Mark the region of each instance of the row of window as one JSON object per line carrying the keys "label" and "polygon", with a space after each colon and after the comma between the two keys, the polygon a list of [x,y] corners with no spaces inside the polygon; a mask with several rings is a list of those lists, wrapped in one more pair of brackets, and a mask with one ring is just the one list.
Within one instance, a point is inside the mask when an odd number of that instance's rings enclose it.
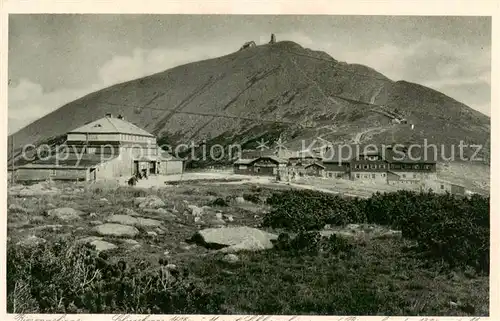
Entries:
{"label": "row of window", "polygon": [[[362,178],[365,179],[369,179],[371,175],[371,178],[374,179],[376,178],[376,174],[365,174],[361,175],[362,174],[356,174],[356,178],[358,179]],[[386,175],[387,174],[383,173],[382,172],[381,177],[386,177]]]}
{"label": "row of window", "polygon": [[[335,173],[335,177],[338,178],[342,178],[343,174],[341,173]],[[332,178],[333,176],[334,178],[334,173],[329,172],[328,175],[328,177]]]}
{"label": "row of window", "polygon": [[122,140],[133,141],[149,141],[152,139],[149,137],[143,136],[131,135],[127,134],[123,134],[121,135]]}
{"label": "row of window", "polygon": [[[408,164],[402,164],[404,165],[396,164],[391,164],[390,168],[395,169],[416,169],[414,170],[424,169],[428,170],[431,169],[431,165],[422,165],[414,164],[416,165]],[[380,165],[374,164],[365,164],[363,165],[359,164],[355,164],[355,169],[375,169],[379,168],[380,169],[384,169],[386,168],[386,164],[378,164]]]}
{"label": "row of window", "polygon": [[376,168],[385,169],[386,167],[386,165],[384,164],[378,164],[380,165],[374,164],[369,165],[367,164],[362,165],[360,164],[356,164],[355,167],[355,169],[362,169],[360,168],[367,169],[378,169]]}
{"label": "row of window", "polygon": [[[145,149],[137,147],[133,147],[132,150],[134,154],[158,155],[158,150],[155,148]],[[85,151],[83,151],[87,154],[96,154],[98,148],[96,147],[84,147]],[[108,147],[107,147],[102,150],[102,152],[112,152],[112,148]]]}

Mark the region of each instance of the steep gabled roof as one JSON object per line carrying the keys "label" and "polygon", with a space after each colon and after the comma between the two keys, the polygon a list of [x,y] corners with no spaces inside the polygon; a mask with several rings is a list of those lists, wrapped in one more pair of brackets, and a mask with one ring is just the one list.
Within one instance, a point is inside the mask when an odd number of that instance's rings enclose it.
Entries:
{"label": "steep gabled roof", "polygon": [[307,168],[314,166],[320,167],[324,169],[325,169],[325,166],[321,165],[323,164],[318,163],[314,163],[310,164],[304,167]]}
{"label": "steep gabled roof", "polygon": [[98,134],[109,133],[116,133],[145,136],[152,137],[155,136],[133,124],[122,119],[111,117],[104,117],[97,120],[70,131],[69,133],[94,133]]}
{"label": "steep gabled roof", "polygon": [[258,158],[253,158],[251,159],[239,159],[234,162],[235,165],[248,165],[255,161]]}

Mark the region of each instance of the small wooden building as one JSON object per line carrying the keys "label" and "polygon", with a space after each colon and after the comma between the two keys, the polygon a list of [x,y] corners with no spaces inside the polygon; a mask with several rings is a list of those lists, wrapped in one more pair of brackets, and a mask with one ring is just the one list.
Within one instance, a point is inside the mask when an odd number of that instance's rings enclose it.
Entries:
{"label": "small wooden building", "polygon": [[114,117],[110,114],[97,120],[84,125],[67,133],[67,139],[63,146],[58,146],[50,152],[48,157],[35,159],[24,165],[20,166],[16,169],[16,180],[22,181],[53,180],[89,180],[110,179],[123,177],[127,178],[138,173],[152,175],[180,174],[183,169],[183,161],[172,156],[161,149],[157,144],[155,136],[127,121],[122,116]]}
{"label": "small wooden building", "polygon": [[325,166],[319,163],[313,163],[308,165],[307,165],[303,168],[305,168],[305,175],[310,176],[315,176],[322,177],[325,169]]}
{"label": "small wooden building", "polygon": [[244,175],[274,176],[278,176],[278,173],[282,173],[286,168],[288,162],[282,159],[275,156],[262,156],[257,158],[249,159],[238,159],[234,164],[234,173]]}

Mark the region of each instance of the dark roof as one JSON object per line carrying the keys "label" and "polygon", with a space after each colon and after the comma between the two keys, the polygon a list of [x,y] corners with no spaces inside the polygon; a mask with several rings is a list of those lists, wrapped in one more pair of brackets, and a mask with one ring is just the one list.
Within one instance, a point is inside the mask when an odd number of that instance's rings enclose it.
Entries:
{"label": "dark roof", "polygon": [[323,168],[323,169],[326,167],[321,164],[317,163],[313,163],[311,164],[310,164],[304,167],[307,168],[313,166],[317,166]]}
{"label": "dark roof", "polygon": [[285,164],[288,163],[287,160],[282,159],[276,156],[268,155],[270,156],[264,156],[253,158],[241,158],[235,161],[234,164],[237,165],[248,165],[260,159],[269,159],[277,163]]}
{"label": "dark roof", "polygon": [[290,160],[294,160],[309,159],[314,159],[319,160],[323,159],[319,156],[309,155],[303,155],[301,156],[294,156],[287,158]]}
{"label": "dark roof", "polygon": [[367,156],[374,156],[378,155],[389,162],[410,163],[436,163],[437,154],[436,156],[431,148],[425,156],[424,147],[420,148],[411,148],[401,145],[396,145],[392,148],[389,146],[369,144],[360,145],[352,144],[350,145],[341,145],[333,146],[330,150],[325,152],[323,159],[323,163],[339,163],[340,161],[345,162],[355,159],[360,156],[366,155]]}
{"label": "dark roof", "polygon": [[280,158],[276,156],[262,156],[264,157],[259,157],[259,159],[262,158],[268,158],[278,163],[284,164],[288,163],[288,161],[284,159]]}

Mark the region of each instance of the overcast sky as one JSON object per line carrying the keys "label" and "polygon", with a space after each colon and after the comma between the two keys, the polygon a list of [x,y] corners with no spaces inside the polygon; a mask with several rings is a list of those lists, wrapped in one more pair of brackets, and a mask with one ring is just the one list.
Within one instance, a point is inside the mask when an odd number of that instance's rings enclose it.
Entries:
{"label": "overcast sky", "polygon": [[278,40],[291,40],[312,49],[325,51],[335,59],[352,63],[360,63],[372,67],[393,80],[405,80],[418,83],[438,90],[490,116],[491,66],[491,18],[485,17],[300,16],[259,16],[127,15],[93,15],[10,15],[9,26],[9,133],[17,130],[40,117],[83,95],[110,85],[158,72],[181,64],[235,52],[245,41],[254,40],[257,44],[269,42],[270,33],[275,33]]}

